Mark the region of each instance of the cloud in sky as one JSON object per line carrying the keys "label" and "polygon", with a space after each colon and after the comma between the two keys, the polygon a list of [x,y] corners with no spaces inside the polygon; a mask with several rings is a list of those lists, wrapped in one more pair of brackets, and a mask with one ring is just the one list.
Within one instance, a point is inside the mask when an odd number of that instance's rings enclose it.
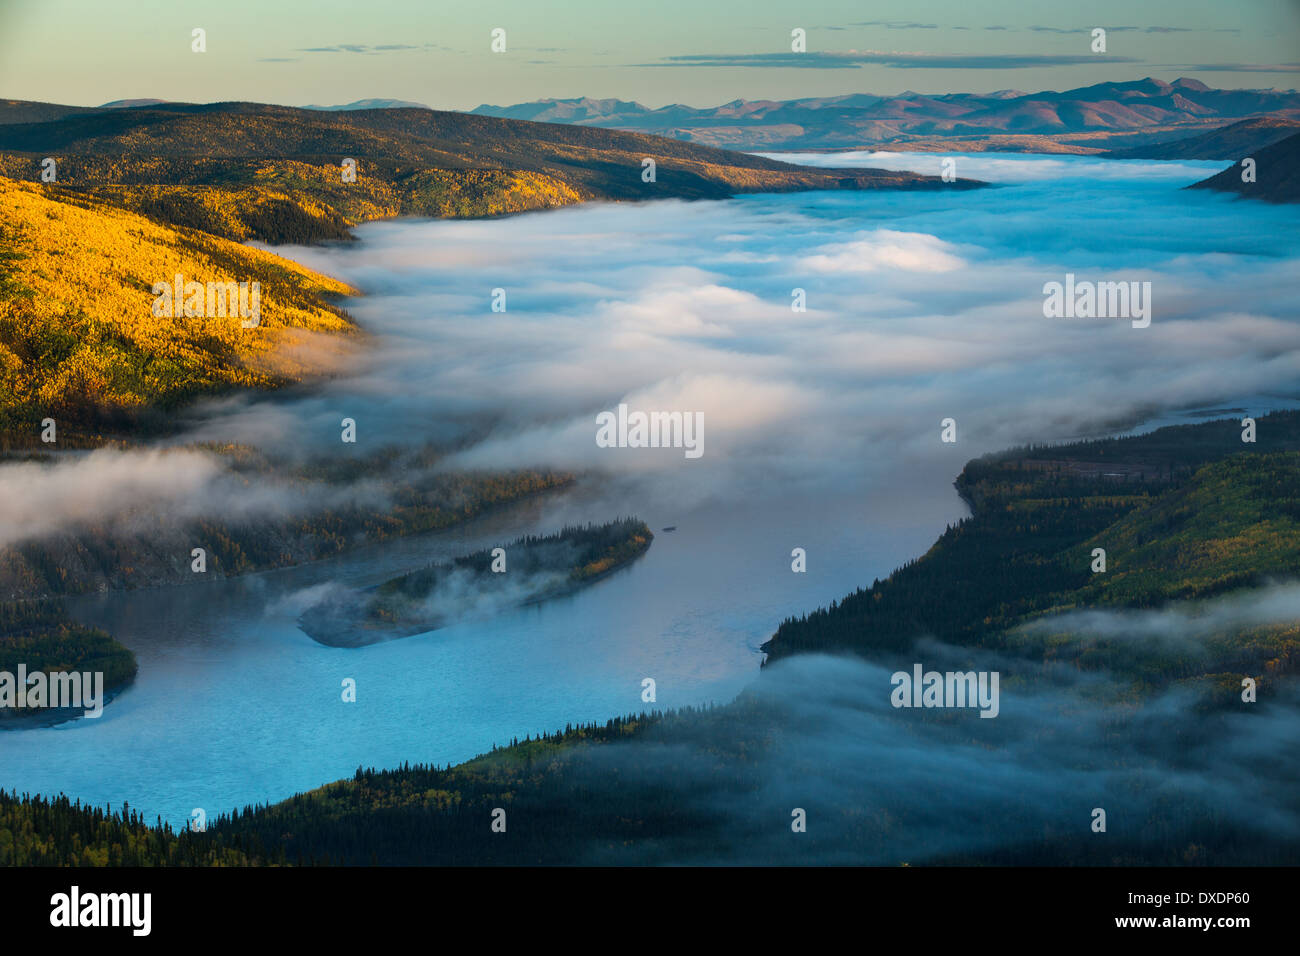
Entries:
{"label": "cloud in sky", "polygon": [[938,29],[940,25],[932,23],[924,23],[900,21],[894,21],[875,20],[871,21],[862,21],[852,24],[852,26],[882,26],[888,29],[904,30],[917,29]]}
{"label": "cloud in sky", "polygon": [[[870,65],[882,65],[904,69],[982,69],[995,70],[1087,65],[1096,65],[1097,54],[981,54],[875,51],[864,51],[784,53],[724,54],[688,54],[666,57],[663,61],[637,65],[675,67],[728,67],[823,69],[852,69]],[[1107,61],[1114,63],[1138,63],[1140,59],[1121,56],[1108,56]]]}
{"label": "cloud in sky", "polygon": [[[1138,32],[1150,34],[1162,34],[1212,32],[1227,32],[1240,33],[1236,28],[1219,28],[1212,30],[1199,30],[1195,28],[1155,25],[1145,27],[1129,26],[1104,27],[1108,33],[1131,32]],[[1059,27],[1035,25],[1024,28],[1033,32],[1046,32],[1062,34],[1090,34],[1094,27],[1058,28]],[[985,29],[1014,29],[1003,27],[991,27]]]}
{"label": "cloud in sky", "polygon": [[[0,15],[0,84],[9,98],[86,105],[149,95],[195,103],[239,100],[290,104],[352,101],[360,88],[442,109],[472,109],[481,104],[589,96],[635,100],[655,108],[675,103],[703,106],[735,99],[791,99],[861,92],[889,93],[910,86],[931,94],[975,91],[987,77],[989,88],[1056,89],[1143,78],[1153,62],[1213,63],[1221,59],[1252,65],[1243,71],[1221,64],[1192,78],[1248,87],[1268,72],[1279,87],[1292,71],[1270,71],[1257,65],[1294,61],[1297,7],[1287,0],[1265,4],[1247,29],[1228,4],[1198,10],[1193,18],[1179,0],[1158,0],[1099,12],[1095,26],[1111,21],[1134,30],[1115,34],[1109,54],[1090,56],[1085,33],[1030,32],[1029,26],[1087,30],[1093,15],[1070,0],[1043,0],[1033,5],[1002,3],[1000,12],[984,12],[966,0],[942,0],[938,4],[848,5],[815,2],[800,9],[813,51],[797,62],[767,56],[789,50],[790,10],[788,4],[751,4],[740,26],[723,11],[698,10],[686,17],[667,16],[655,5],[621,10],[615,30],[605,18],[562,12],[539,17],[524,0],[504,0],[499,24],[468,8],[442,11],[416,4],[368,4],[324,17],[306,0],[222,0],[223,21],[207,24],[213,51],[239,52],[247,69],[207,69],[191,55],[188,28],[175,38],[141,10],[122,11],[120,4],[75,0],[77,31],[67,31],[68,3],[13,0]],[[511,30],[508,54],[490,53],[488,30],[498,24]],[[846,60],[832,51],[893,51],[922,51]],[[695,61],[663,58],[712,51],[720,54]],[[81,66],[49,71],[50,61]],[[1224,38],[1236,36],[1231,51],[1222,49]]]}
{"label": "cloud in sky", "polygon": [[[1047,32],[1061,34],[1090,34],[1095,27],[1060,28],[1051,26],[1030,26],[1025,29],[1034,32]],[[1108,33],[1129,32],[1141,30],[1135,26],[1104,27]]]}
{"label": "cloud in sky", "polygon": [[376,45],[345,43],[319,47],[298,48],[297,52],[316,53],[353,53],[367,55],[375,55],[385,53],[424,49],[435,49],[434,45],[386,44]]}
{"label": "cloud in sky", "polygon": [[1279,64],[1253,64],[1238,62],[1189,64],[1169,64],[1174,68],[1207,72],[1280,73],[1300,73],[1300,62],[1295,62]]}
{"label": "cloud in sky", "polygon": [[[1071,34],[1090,34],[1094,26],[1066,28],[1043,25],[1024,26],[992,25],[973,27],[968,25],[925,23],[909,21],[872,20],[855,22],[845,26],[822,25],[815,29],[841,31],[854,27],[880,27],[891,30],[932,30],[945,29],[959,31],[978,29],[991,32],[1017,32],[1021,30],[1042,33]],[[1241,33],[1238,28],[1215,28],[1205,29],[1178,26],[1150,25],[1145,27],[1131,26],[1103,27],[1109,32],[1139,32],[1148,34],[1209,33]]]}

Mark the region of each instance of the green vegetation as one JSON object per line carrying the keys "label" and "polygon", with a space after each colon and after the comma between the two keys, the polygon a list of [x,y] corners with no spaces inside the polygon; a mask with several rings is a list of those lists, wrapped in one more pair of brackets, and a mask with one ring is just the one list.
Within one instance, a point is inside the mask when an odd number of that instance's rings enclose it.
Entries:
{"label": "green vegetation", "polygon": [[243,865],[250,861],[239,849],[187,843],[161,821],[152,827],[126,804],[118,811],[81,805],[63,796],[51,799],[40,796],[20,796],[0,790],[0,866],[70,866]]}
{"label": "green vegetation", "polygon": [[[535,172],[495,169],[428,169],[385,160],[367,161],[353,182],[344,182],[338,161],[284,159],[196,158],[188,160],[92,156],[67,157],[60,162],[58,183],[45,186],[49,196],[65,202],[86,204],[91,201],[127,210],[168,225],[194,229],[229,240],[305,244],[353,238],[349,228],[365,221],[403,216],[447,218],[489,217],[581,203],[583,195],[555,177]],[[39,179],[40,166],[37,157],[0,153],[0,175],[27,182]]]}
{"label": "green vegetation", "polygon": [[[784,622],[765,647],[770,662],[798,652],[851,652],[865,655],[908,648],[924,636],[957,645],[1002,649],[1022,645],[1011,629],[1033,617],[1079,607],[1154,607],[1178,598],[1202,598],[1300,572],[1300,413],[1286,412],[1260,418],[1257,444],[1242,444],[1239,426],[1231,420],[1161,429],[1147,435],[1054,447],[1019,449],[968,463],[956,484],[974,510],[974,515],[948,528],[925,556],[822,610]],[[1107,573],[1091,573],[1093,548],[1107,551]],[[1115,661],[1097,656],[1098,665],[1113,666]]]}
{"label": "green vegetation", "polygon": [[[136,675],[137,665],[134,654],[103,631],[79,626],[66,617],[59,602],[52,600],[0,602],[0,671],[17,675],[19,664],[24,665],[28,674],[38,672],[103,672],[105,694],[111,696],[128,684]],[[38,717],[38,712],[27,713],[3,708],[0,712],[0,722]],[[3,857],[3,840],[0,836],[0,857]]]}
{"label": "green vegetation", "polygon": [[[560,574],[564,584],[580,584],[600,577],[644,553],[654,537],[644,522],[630,517],[600,525],[568,526],[553,534],[544,536],[524,536],[510,543],[505,549],[509,561],[508,572],[525,577],[546,574]],[[454,559],[449,564],[436,564],[384,582],[378,589],[378,600],[393,599],[419,600],[428,596],[449,577],[459,571],[466,571],[477,580],[492,572],[492,548]]]}

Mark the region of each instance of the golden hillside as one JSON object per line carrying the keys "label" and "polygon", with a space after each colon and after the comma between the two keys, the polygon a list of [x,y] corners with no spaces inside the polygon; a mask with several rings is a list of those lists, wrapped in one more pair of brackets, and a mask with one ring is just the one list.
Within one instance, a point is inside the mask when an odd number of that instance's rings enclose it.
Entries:
{"label": "golden hillside", "polygon": [[[59,157],[57,188],[48,195],[67,199],[66,193],[81,193],[167,224],[192,227],[229,239],[304,244],[351,237],[348,228],[367,221],[403,216],[451,218],[496,216],[581,203],[587,196],[557,178],[536,172],[494,169],[434,169],[368,160],[360,164],[354,182],[343,182],[339,163],[285,159],[186,159],[86,156]],[[38,183],[41,169],[38,158],[0,153],[0,176]]]}
{"label": "golden hillside", "polygon": [[[14,436],[31,430],[45,416],[80,429],[131,423],[148,406],[168,408],[202,395],[237,387],[275,387],[299,380],[337,359],[345,347],[337,334],[355,331],[346,314],[323,297],[350,293],[349,287],[275,255],[189,229],[171,227],[89,198],[0,177],[0,428]],[[182,302],[171,317],[156,314],[155,282],[173,284],[176,274],[196,283],[246,283],[245,306],[259,312],[257,327],[245,328],[241,315],[219,315],[210,291],[188,317]],[[253,282],[259,283],[260,301],[252,297]]]}

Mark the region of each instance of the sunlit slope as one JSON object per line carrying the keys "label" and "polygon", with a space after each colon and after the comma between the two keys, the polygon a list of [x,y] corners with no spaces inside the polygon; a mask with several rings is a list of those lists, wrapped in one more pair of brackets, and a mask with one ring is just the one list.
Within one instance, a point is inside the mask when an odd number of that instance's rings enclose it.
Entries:
{"label": "sunlit slope", "polygon": [[[351,291],[344,285],[272,254],[188,229],[169,227],[89,198],[62,193],[56,199],[41,186],[0,178],[0,428],[10,430],[48,418],[83,426],[130,422],[148,407],[169,408],[201,395],[238,387],[274,387],[297,381],[336,358],[341,347],[337,336],[355,329],[343,311],[322,297]],[[185,282],[246,283],[260,283],[258,326],[246,329],[241,315],[199,315],[154,316],[154,283],[172,283],[179,273]]]}
{"label": "sunlit slope", "polygon": [[1173,599],[1204,597],[1244,586],[1261,584],[1271,576],[1288,577],[1300,574],[1300,452],[1267,455],[1239,455],[1202,467],[1188,484],[1174,488],[1127,515],[1085,544],[1086,550],[1104,546],[1111,557],[1106,574],[1091,574],[1088,583],[1072,600],[1080,605],[1103,604],[1130,606],[1149,606]]}
{"label": "sunlit slope", "polygon": [[[57,160],[59,184],[80,190],[119,186],[197,186],[278,190],[295,201],[325,206],[341,219],[354,222],[393,215],[484,216],[544,208],[586,200],[617,200],[721,198],[743,192],[825,189],[968,189],[983,185],[967,180],[951,183],[913,173],[875,169],[817,169],[647,134],[506,119],[421,109],[385,109],[327,112],[251,103],[169,104],[57,116],[46,108],[31,114],[50,119],[0,124],[0,173],[36,182],[44,158]],[[253,225],[248,234],[270,241],[286,241],[272,223]],[[189,224],[169,207],[153,206],[142,211],[174,223]],[[344,182],[340,167],[345,158],[357,161],[356,182]],[[332,238],[337,230],[325,228],[318,238]],[[122,191],[129,206],[138,193]]]}
{"label": "sunlit slope", "polygon": [[[344,182],[340,162],[195,157],[190,159],[88,156],[59,157],[57,186],[68,191],[82,193],[162,222],[199,229],[229,239],[301,244],[349,237],[349,228],[365,221],[402,216],[449,218],[487,217],[565,206],[583,201],[584,195],[559,179],[541,173],[498,169],[430,169],[384,161],[360,162],[355,180]],[[31,182],[40,181],[39,158],[0,153],[0,175]]]}

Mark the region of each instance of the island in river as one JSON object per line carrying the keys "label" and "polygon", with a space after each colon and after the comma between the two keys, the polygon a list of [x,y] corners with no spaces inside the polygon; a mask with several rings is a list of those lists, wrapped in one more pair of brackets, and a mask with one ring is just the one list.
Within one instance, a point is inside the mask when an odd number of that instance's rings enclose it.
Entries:
{"label": "island in river", "polygon": [[299,623],[304,632],[320,643],[340,647],[357,647],[441,628],[459,619],[555,598],[589,584],[632,562],[647,550],[654,537],[645,522],[629,517],[599,525],[571,526],[551,535],[522,537],[504,547],[486,549],[409,572],[371,588],[335,592],[303,613]]}

